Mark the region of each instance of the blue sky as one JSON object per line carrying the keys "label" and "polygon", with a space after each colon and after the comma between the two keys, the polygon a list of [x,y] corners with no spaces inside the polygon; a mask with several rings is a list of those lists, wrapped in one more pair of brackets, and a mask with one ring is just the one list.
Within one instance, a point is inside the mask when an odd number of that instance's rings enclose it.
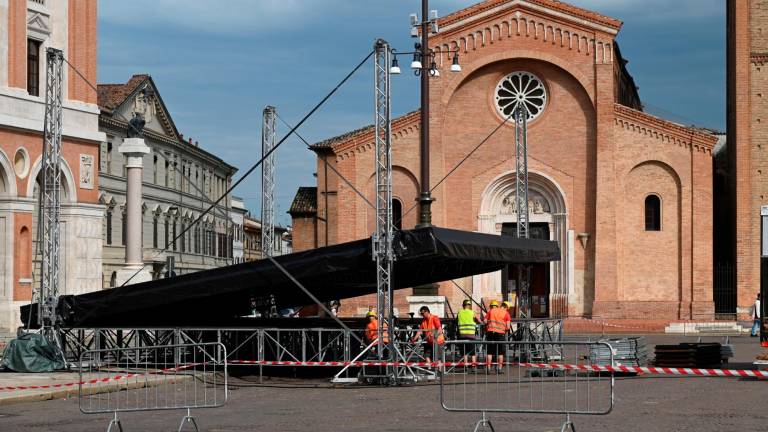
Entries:
{"label": "blue sky", "polygon": [[[265,104],[275,105],[282,118],[294,124],[370,51],[373,41],[380,36],[402,51],[412,48],[407,16],[419,8],[419,0],[172,0],[136,0],[128,1],[102,1],[99,5],[99,83],[125,82],[134,73],[151,73],[180,132],[199,141],[202,146],[245,172],[260,156],[261,112]],[[647,111],[678,122],[725,129],[725,2],[721,0],[570,0],[575,4],[625,21],[618,40]],[[358,73],[331,101],[298,131],[311,143],[371,123],[372,98],[371,93],[372,72],[369,66]],[[298,185],[314,185],[315,158],[298,139],[290,138],[279,148],[277,185],[278,221],[288,225],[291,219],[286,213]],[[418,79],[404,72],[393,82],[393,114],[398,115],[418,107]],[[248,208],[258,217],[260,205],[260,171],[255,171],[234,193],[244,198]],[[475,0],[432,0],[429,6],[444,15],[474,3]],[[278,138],[289,130],[279,124]]]}

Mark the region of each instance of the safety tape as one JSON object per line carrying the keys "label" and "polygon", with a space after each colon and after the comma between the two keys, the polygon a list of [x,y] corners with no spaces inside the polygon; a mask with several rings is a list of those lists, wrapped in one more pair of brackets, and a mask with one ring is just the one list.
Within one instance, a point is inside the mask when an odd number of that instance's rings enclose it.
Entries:
{"label": "safety tape", "polygon": [[161,375],[170,372],[175,372],[203,365],[205,363],[194,363],[172,368],[166,368],[155,371],[151,373],[131,373],[82,381],[44,385],[14,386],[0,387],[0,391],[23,390],[53,389],[68,388],[83,385],[91,385],[128,379],[142,376]]}
{"label": "safety tape", "polygon": [[[702,377],[739,377],[768,378],[768,371],[758,370],[712,369],[626,366],[543,363],[508,362],[504,365],[540,369],[563,370],[572,370],[590,372],[632,373],[659,375],[697,376]],[[363,361],[346,362],[334,361],[268,361],[246,360],[228,360],[226,364],[233,364],[273,366],[316,367],[379,367],[383,366],[398,367],[421,367],[442,368],[483,366],[485,363],[461,362],[409,362]],[[84,381],[45,385],[17,386],[0,387],[0,391],[51,389],[68,388],[81,385],[92,385],[114,381],[118,381],[152,374],[136,373],[127,374]],[[196,363],[175,368],[163,369],[156,373],[163,373],[185,369],[202,365],[202,363]]]}
{"label": "safety tape", "polygon": [[[768,377],[768,371],[754,370],[710,369],[686,368],[653,367],[619,366],[543,363],[508,362],[504,365],[531,368],[587,371],[592,372],[637,373],[660,375],[679,375],[725,377]],[[322,361],[266,361],[244,360],[229,360],[227,364],[244,364],[268,366],[312,366],[341,367],[345,366],[360,367],[366,366],[421,367],[441,368],[446,367],[473,367],[485,365],[484,363],[460,362],[402,362],[368,361],[343,362],[333,361],[326,362]]]}

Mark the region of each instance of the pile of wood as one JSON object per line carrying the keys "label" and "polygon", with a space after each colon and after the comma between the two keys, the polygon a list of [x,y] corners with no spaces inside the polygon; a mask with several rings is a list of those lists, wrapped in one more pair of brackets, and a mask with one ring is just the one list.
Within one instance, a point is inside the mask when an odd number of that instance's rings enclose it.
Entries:
{"label": "pile of wood", "polygon": [[721,344],[717,343],[682,343],[677,345],[656,345],[655,350],[655,365],[662,367],[695,368],[717,368],[722,366],[721,348]]}

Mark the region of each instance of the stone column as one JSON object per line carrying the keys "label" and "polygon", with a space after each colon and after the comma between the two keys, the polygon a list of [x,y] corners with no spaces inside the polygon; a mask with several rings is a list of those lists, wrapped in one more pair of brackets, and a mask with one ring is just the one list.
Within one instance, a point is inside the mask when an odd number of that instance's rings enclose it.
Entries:
{"label": "stone column", "polygon": [[150,149],[145,144],[143,138],[126,138],[117,151],[127,156],[126,173],[127,171],[126,210],[125,216],[126,220],[125,259],[125,267],[117,272],[116,285],[133,284],[152,280],[150,270],[144,266],[142,246],[142,181],[143,155],[149,153]]}

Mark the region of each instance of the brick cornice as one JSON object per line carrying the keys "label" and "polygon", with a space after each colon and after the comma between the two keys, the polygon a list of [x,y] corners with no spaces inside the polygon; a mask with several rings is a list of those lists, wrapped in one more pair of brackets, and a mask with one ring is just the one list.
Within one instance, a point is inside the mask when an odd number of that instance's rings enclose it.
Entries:
{"label": "brick cornice", "polygon": [[[368,127],[360,130],[355,134],[353,134],[340,141],[333,143],[331,147],[334,153],[340,156],[345,157],[353,155],[355,151],[361,152],[373,146],[374,136],[375,131],[372,125]],[[393,138],[401,137],[414,130],[418,130],[418,125],[420,121],[420,111],[418,110],[397,118],[392,121],[392,132]]]}
{"label": "brick cornice", "polygon": [[753,52],[750,56],[750,62],[753,64],[759,65],[761,66],[768,62],[768,53],[764,52],[759,53],[755,52]]}
{"label": "brick cornice", "polygon": [[620,29],[622,25],[622,21],[584,9],[556,0],[487,0],[450,14],[437,20],[440,26],[445,27],[454,25],[462,21],[506,4],[512,5],[517,4],[529,4],[539,6],[592,22],[609,27],[616,30]]}
{"label": "brick cornice", "polygon": [[617,124],[628,129],[633,129],[667,142],[672,142],[679,145],[692,146],[696,149],[711,152],[718,140],[717,136],[700,129],[692,127],[686,127],[648,114],[619,104],[615,104],[614,108]]}

